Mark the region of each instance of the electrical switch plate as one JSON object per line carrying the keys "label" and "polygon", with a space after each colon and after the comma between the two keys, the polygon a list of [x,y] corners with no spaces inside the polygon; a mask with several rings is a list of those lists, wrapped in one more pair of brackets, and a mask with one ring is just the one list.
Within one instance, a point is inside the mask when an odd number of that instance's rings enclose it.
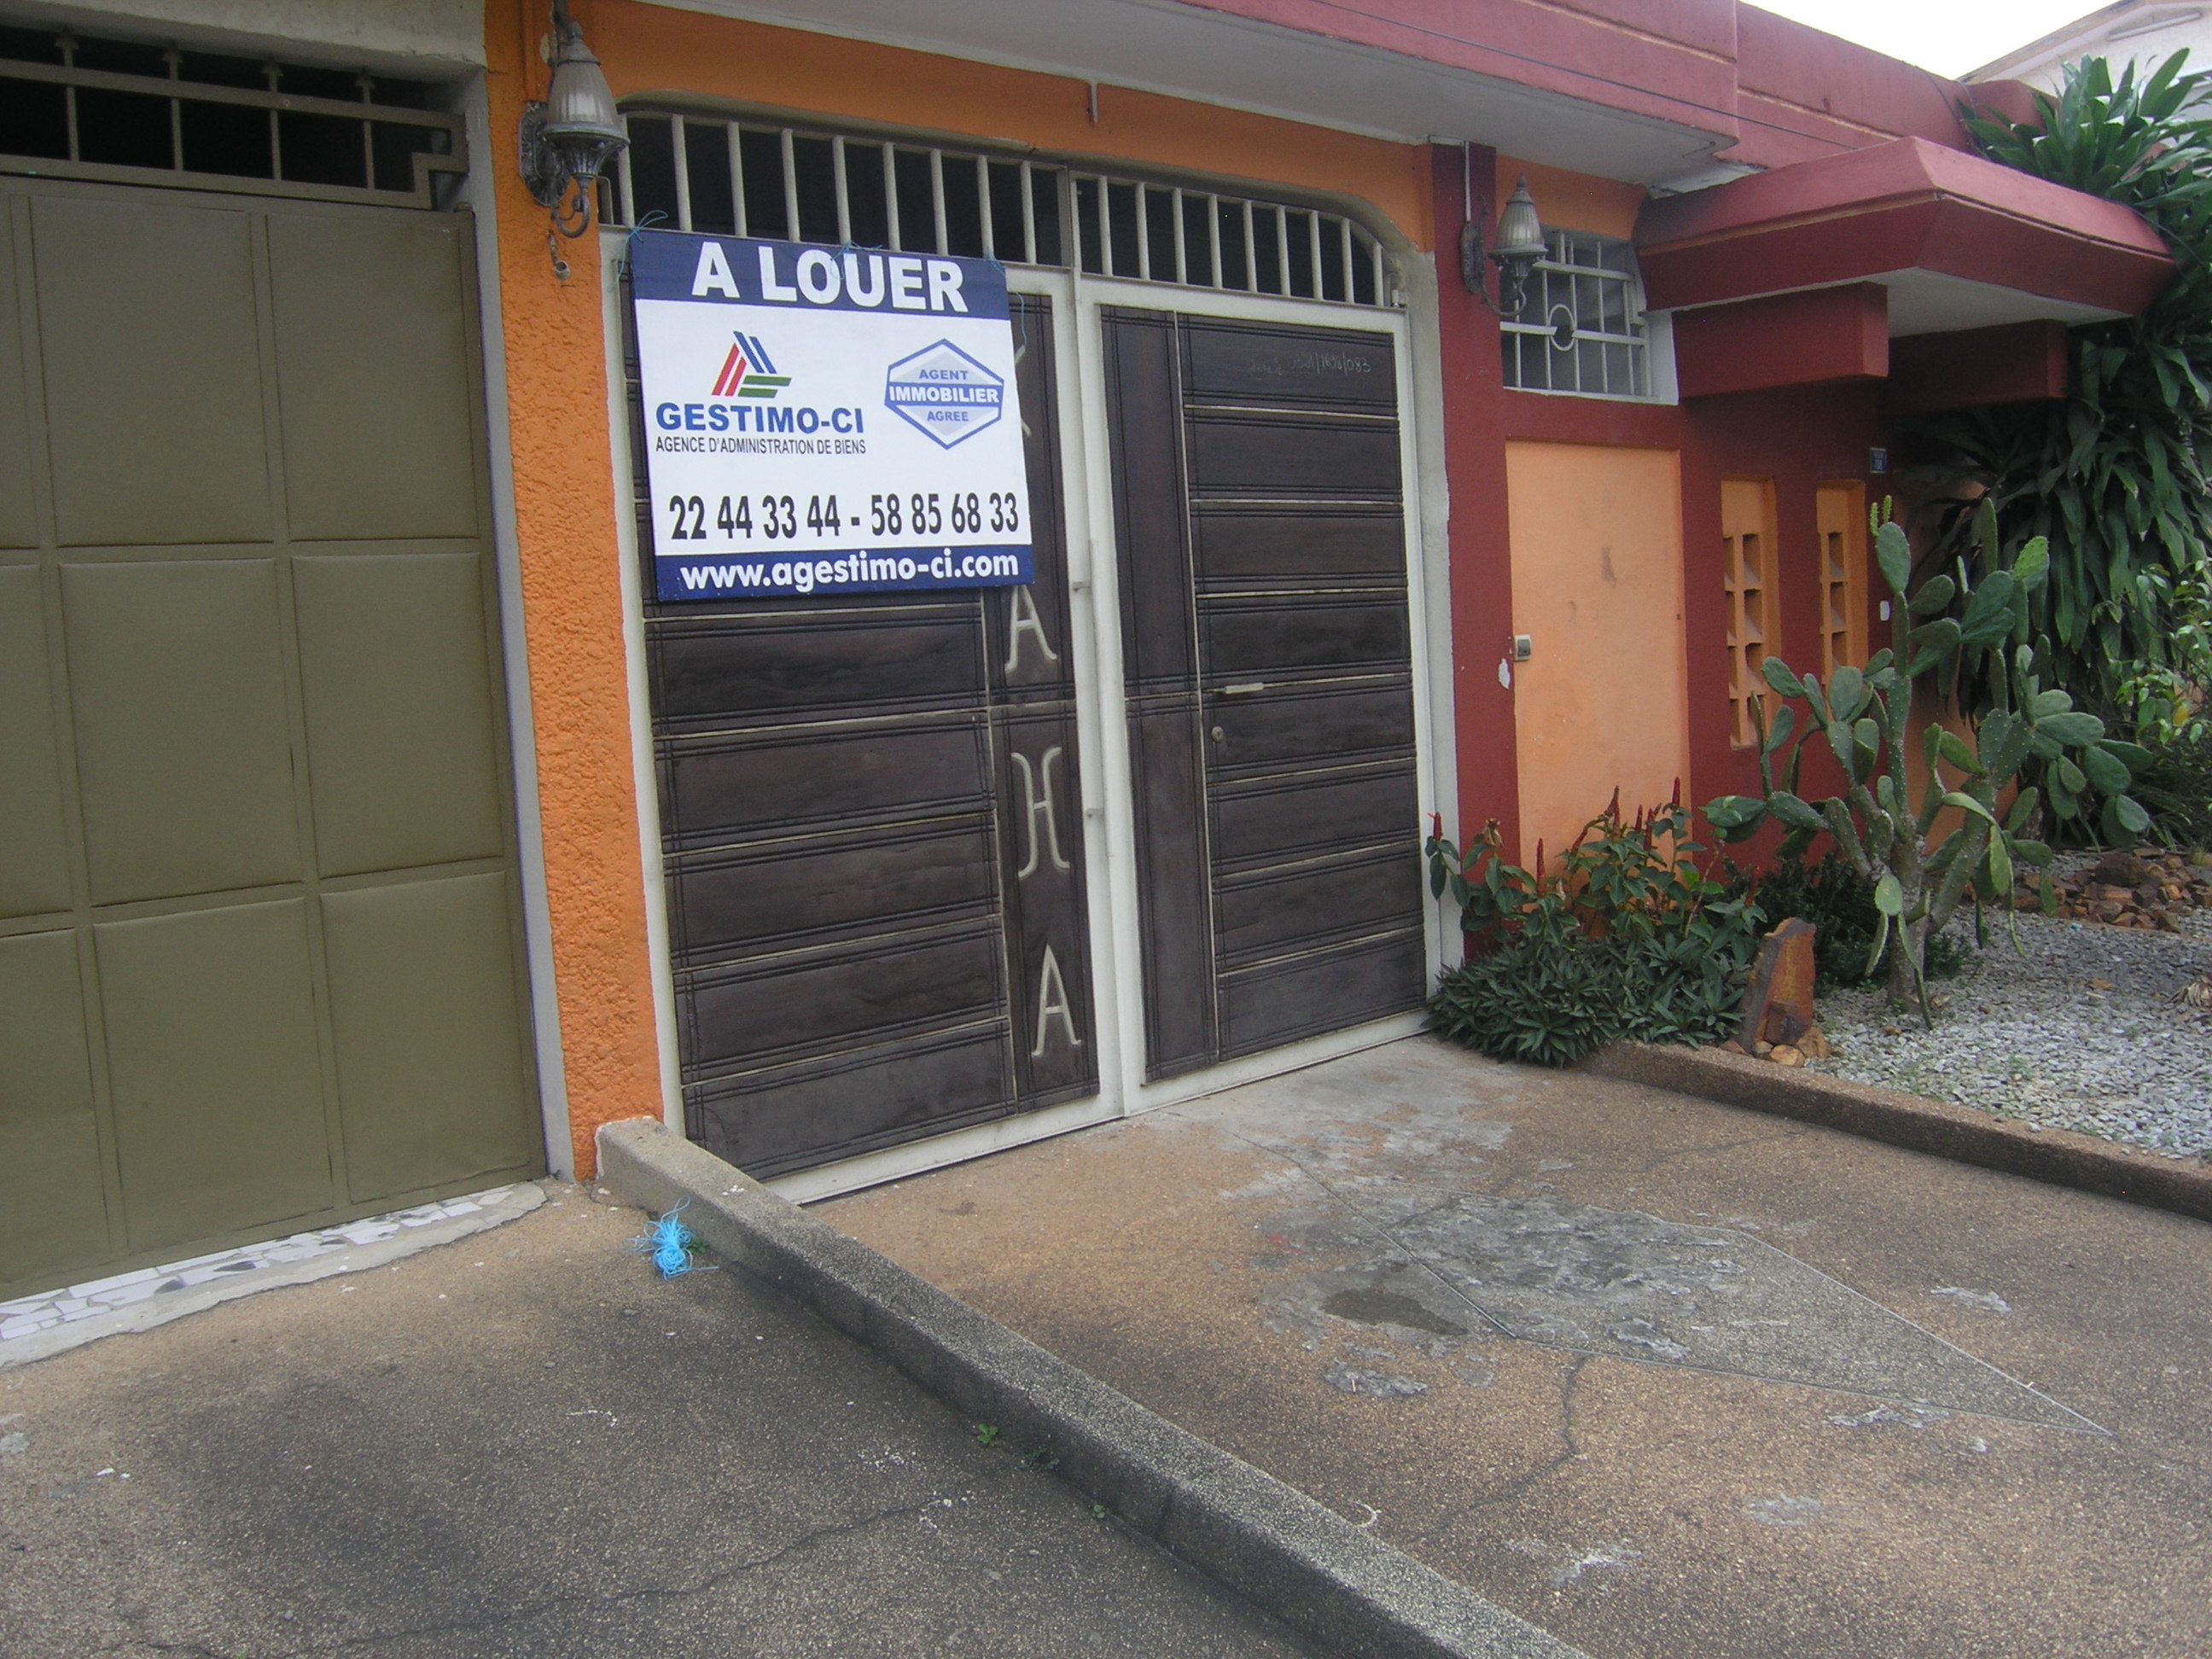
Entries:
{"label": "electrical switch plate", "polygon": [[1512,636],[1512,659],[1516,662],[1525,662],[1530,660],[1533,655],[1533,636],[1526,634],[1517,634]]}

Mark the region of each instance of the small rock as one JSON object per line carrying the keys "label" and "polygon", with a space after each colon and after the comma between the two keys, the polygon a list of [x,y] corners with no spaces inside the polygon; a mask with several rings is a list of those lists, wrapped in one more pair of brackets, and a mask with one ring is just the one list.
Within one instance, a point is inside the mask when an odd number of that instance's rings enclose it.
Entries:
{"label": "small rock", "polygon": [[1765,1057],[1771,1062],[1787,1067],[1800,1067],[1805,1064],[1807,1056],[1802,1050],[1791,1044],[1775,1045]]}
{"label": "small rock", "polygon": [[0,1456],[20,1455],[27,1450],[28,1443],[27,1437],[21,1431],[12,1431],[0,1436]]}

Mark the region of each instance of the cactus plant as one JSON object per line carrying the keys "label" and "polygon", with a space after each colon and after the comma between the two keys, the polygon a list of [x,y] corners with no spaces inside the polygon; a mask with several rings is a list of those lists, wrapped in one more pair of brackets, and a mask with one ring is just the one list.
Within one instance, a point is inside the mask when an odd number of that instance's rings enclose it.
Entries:
{"label": "cactus plant", "polygon": [[[1753,699],[1763,797],[1722,796],[1705,808],[1706,818],[1731,842],[1747,839],[1771,818],[1784,827],[1784,854],[1796,854],[1822,833],[1874,888],[1878,920],[1868,973],[1888,953],[1890,999],[1900,1006],[1915,998],[1927,1023],[1926,945],[1971,898],[1985,940],[1985,904],[2002,905],[2010,925],[2015,866],[2049,865],[2051,848],[2029,836],[2043,801],[2038,787],[2024,787],[2007,807],[1999,803],[2032,757],[2043,762],[2053,791],[2077,796],[2090,782],[2119,803],[2112,811],[2134,830],[2142,809],[2124,793],[2136,763],[2132,746],[2110,742],[2098,717],[2075,709],[2067,691],[2042,686],[2027,636],[2028,601],[2048,576],[2048,544],[2039,537],[2021,548],[2008,568],[1987,570],[1959,616],[1948,615],[1961,585],[1939,574],[1907,595],[1912,561],[1906,537],[1885,501],[1870,513],[1880,572],[1892,593],[1892,643],[1862,667],[1838,667],[1826,687],[1770,655],[1760,665],[1766,684],[1784,701],[1769,722],[1764,697]],[[1964,652],[1987,674],[1989,702],[1967,738],[1931,721],[1922,734],[1929,779],[1917,803],[1911,799],[1906,759],[1915,683],[1936,683]],[[1803,748],[1817,732],[1828,744],[1848,781],[1844,793],[1813,804],[1796,793]],[[1961,814],[1961,825],[1930,849],[1931,831],[1947,807]],[[1802,732],[1795,704],[1807,710]]]}

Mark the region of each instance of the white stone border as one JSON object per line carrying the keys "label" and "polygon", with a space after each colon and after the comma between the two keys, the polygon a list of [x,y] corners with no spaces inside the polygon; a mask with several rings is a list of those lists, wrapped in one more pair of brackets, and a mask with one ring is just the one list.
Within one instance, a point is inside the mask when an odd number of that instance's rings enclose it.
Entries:
{"label": "white stone border", "polygon": [[523,1182],[157,1267],[149,1267],[0,1304],[0,1371],[15,1368],[112,1334],[144,1330],[243,1296],[373,1267],[509,1222],[539,1206],[546,1195],[541,1184]]}

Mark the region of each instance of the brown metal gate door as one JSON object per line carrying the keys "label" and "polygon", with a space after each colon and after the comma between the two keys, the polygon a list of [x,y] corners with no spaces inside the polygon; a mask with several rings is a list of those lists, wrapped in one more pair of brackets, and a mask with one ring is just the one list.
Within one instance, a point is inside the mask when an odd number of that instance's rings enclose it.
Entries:
{"label": "brown metal gate door", "polygon": [[[1015,295],[1018,389],[1025,431],[1036,579],[1030,588],[708,605],[647,605],[647,626],[684,1097],[690,1138],[757,1176],[771,1176],[1096,1093],[1073,680],[1048,303]],[[638,520],[649,566],[651,517],[641,497]]]}
{"label": "brown metal gate door", "polygon": [[1148,1077],[1161,1078],[1422,1005],[1425,971],[1403,509],[1393,339],[1386,334],[1249,324],[1139,310],[1108,310],[1104,327],[1139,891]]}

